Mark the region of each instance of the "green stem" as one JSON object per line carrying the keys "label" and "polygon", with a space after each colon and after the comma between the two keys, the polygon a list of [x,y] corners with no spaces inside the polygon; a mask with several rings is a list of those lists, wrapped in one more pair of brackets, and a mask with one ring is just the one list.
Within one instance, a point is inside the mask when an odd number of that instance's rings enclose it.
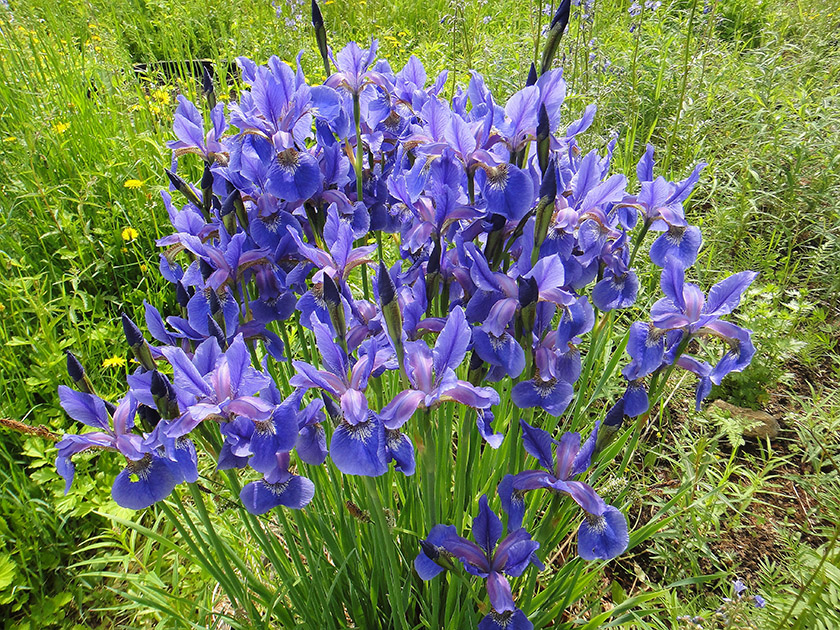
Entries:
{"label": "green stem", "polygon": [[691,39],[698,0],[693,0],[689,20],[684,51],[683,68],[679,103],[675,118],[674,127],[666,145],[665,167],[669,169],[671,161],[671,153],[673,145],[679,126],[681,114],[685,100],[690,59],[690,49]]}

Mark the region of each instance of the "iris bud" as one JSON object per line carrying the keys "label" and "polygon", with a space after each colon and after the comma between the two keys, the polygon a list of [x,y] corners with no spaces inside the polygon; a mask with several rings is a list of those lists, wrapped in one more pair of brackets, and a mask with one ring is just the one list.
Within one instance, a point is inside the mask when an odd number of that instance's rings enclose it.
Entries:
{"label": "iris bud", "polygon": [[212,205],[212,199],[213,195],[212,191],[213,183],[213,175],[209,164],[205,163],[200,185],[202,192],[202,207],[205,215],[209,217],[209,212]]}
{"label": "iris bud", "polygon": [[215,270],[212,266],[203,259],[199,259],[199,268],[203,279],[205,283]]}
{"label": "iris bud", "polygon": [[161,416],[156,409],[153,408],[146,405],[138,405],[137,414],[145,431],[149,433],[153,431],[161,419]]}
{"label": "iris bud", "polygon": [[329,77],[331,73],[330,68],[327,44],[326,32],[322,14],[316,0],[311,1],[312,23],[314,28],[317,45],[324,64],[325,76]]}
{"label": "iris bud", "polygon": [[541,70],[540,74],[544,74],[549,70],[552,63],[561,39],[563,33],[568,23],[569,19],[571,4],[571,0],[563,0],[560,4],[556,13],[551,21],[541,62]]}
{"label": "iris bud", "polygon": [[346,352],[346,323],[344,309],[339,291],[332,277],[327,274],[323,274],[323,298],[340,343]]}
{"label": "iris bud", "polygon": [[150,389],[151,393],[160,416],[167,419],[173,419],[179,415],[179,411],[177,401],[177,397],[170,381],[166,376],[155,370],[152,374]]}
{"label": "iris bud", "polygon": [[66,351],[67,371],[76,386],[84,393],[93,394],[93,387],[88,377],[85,372],[84,368],[75,356],[69,350]]}
{"label": "iris bud", "polygon": [[541,104],[539,112],[536,140],[537,144],[537,152],[541,173],[545,173],[549,163],[550,133],[550,123],[545,105]]}
{"label": "iris bud", "polygon": [[203,65],[202,84],[202,90],[207,100],[210,110],[214,109],[216,105],[216,100],[213,82],[207,66]]}
{"label": "iris bud", "polygon": [[625,415],[624,410],[624,399],[619,399],[607,412],[598,432],[595,449],[593,456],[594,458],[607,447],[613,440],[623,423]]}
{"label": "iris bud", "polygon": [[396,294],[396,287],[385,264],[380,261],[377,279],[380,306],[388,335],[391,340],[397,356],[401,377],[407,380],[404,362],[404,353],[402,339],[403,322],[399,304]]}
{"label": "iris bud", "polygon": [[531,62],[529,71],[526,83],[526,87],[528,87],[536,84],[538,78],[536,68],[534,62]]}
{"label": "iris bud", "polygon": [[123,312],[121,315],[124,334],[127,342],[131,349],[135,357],[144,369],[149,370],[155,369],[156,365],[149,348],[141,332],[135,323]]}
{"label": "iris bud", "polygon": [[219,213],[225,227],[225,228],[229,234],[234,234],[236,230],[236,213],[237,202],[241,203],[241,195],[238,189],[234,189],[225,199],[221,206]]}
{"label": "iris bud", "polygon": [[536,219],[534,231],[534,247],[532,251],[532,265],[535,264],[539,256],[539,250],[547,235],[548,229],[554,212],[557,190],[555,161],[552,158],[548,163],[543,175],[539,193],[540,197],[536,211]]}
{"label": "iris bud", "polygon": [[227,347],[227,339],[224,332],[218,323],[212,316],[208,315],[208,331],[211,337],[215,337],[221,349],[226,351]]}
{"label": "iris bud", "polygon": [[186,288],[180,280],[176,284],[176,299],[179,305],[183,309],[187,308],[190,297],[190,295]]}
{"label": "iris bud", "polygon": [[[173,187],[186,197],[188,201],[196,207],[203,210],[203,204],[191,187],[180,177],[168,169],[164,169]],[[210,217],[205,216],[205,220]]]}

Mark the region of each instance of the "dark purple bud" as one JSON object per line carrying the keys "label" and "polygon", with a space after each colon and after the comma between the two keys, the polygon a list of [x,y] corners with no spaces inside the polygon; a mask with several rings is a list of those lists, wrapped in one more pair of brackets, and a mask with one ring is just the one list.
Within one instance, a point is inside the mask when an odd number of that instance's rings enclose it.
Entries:
{"label": "dark purple bud", "polygon": [[202,191],[212,190],[213,182],[213,174],[209,164],[205,162],[203,172],[200,184]]}
{"label": "dark purple bud", "polygon": [[536,69],[534,62],[531,63],[526,83],[526,87],[531,86],[536,84],[538,77]]}
{"label": "dark purple bud", "polygon": [[202,68],[203,71],[202,76],[202,90],[208,102],[208,105],[211,110],[215,108],[216,102],[213,80],[207,65],[203,65]]}
{"label": "dark purple bud", "polygon": [[106,410],[109,414],[113,416],[117,408],[114,404],[108,401],[104,401],[105,406]]}
{"label": "dark purple bud", "polygon": [[216,320],[212,316],[208,315],[207,317],[208,321],[208,333],[217,340],[221,349],[226,350],[227,348],[227,339],[224,332]]}
{"label": "dark purple bud", "polygon": [[328,274],[324,274],[323,279],[323,298],[329,309],[330,308],[337,308],[341,306],[341,298],[337,287],[333,279]]}
{"label": "dark purple bud", "polygon": [[150,390],[160,416],[169,419],[177,417],[179,413],[176,393],[170,381],[166,376],[155,370],[152,375]]}
{"label": "dark purple bud", "polygon": [[568,23],[571,5],[571,0],[563,0],[560,4],[551,22],[544,49],[541,64],[541,70],[540,74],[545,74],[550,68],[559,45],[563,33]]}
{"label": "dark purple bud", "polygon": [[123,312],[121,315],[125,338],[135,357],[144,369],[149,370],[155,369],[156,364],[149,348],[141,332],[135,323]]}
{"label": "dark purple bud", "polygon": [[152,432],[159,422],[161,417],[157,410],[146,405],[138,405],[137,414],[140,419],[143,429],[147,432]]}
{"label": "dark purple bud", "polygon": [[507,221],[506,217],[500,214],[493,214],[487,219],[488,227],[488,232],[495,232],[503,229]]}
{"label": "dark purple bud", "polygon": [[190,297],[189,293],[180,280],[176,284],[176,299],[179,305],[182,309],[187,307]]}
{"label": "dark purple bud", "polygon": [[85,370],[73,353],[69,351],[66,351],[67,371],[73,381],[78,382],[83,380],[85,376]]}
{"label": "dark purple bud", "polygon": [[540,199],[549,199],[552,206],[557,194],[557,185],[555,161],[553,159],[548,162],[548,168],[544,171],[539,192]]}
{"label": "dark purple bud", "polygon": [[607,412],[597,435],[595,451],[593,457],[597,457],[613,440],[623,423],[625,415],[624,411],[624,398],[618,400]]}
{"label": "dark purple bud", "polygon": [[238,189],[234,189],[225,199],[221,206],[220,215],[223,218],[232,213],[236,210],[236,202],[241,200],[241,194]]}
{"label": "dark purple bud", "polygon": [[545,105],[543,103],[540,107],[538,121],[536,141],[537,141],[537,150],[538,162],[542,173],[545,173],[549,163],[550,135],[550,123]]}
{"label": "dark purple bud", "polygon": [[431,543],[425,540],[421,540],[420,543],[423,552],[427,557],[433,561],[437,561],[440,555],[437,547]]}
{"label": "dark purple bud", "polygon": [[218,295],[215,290],[210,290],[208,293],[208,302],[209,308],[211,315],[216,316],[221,310],[221,303],[219,299]]}
{"label": "dark purple bud", "polygon": [[522,308],[525,308],[537,302],[539,298],[539,290],[536,278],[532,277],[528,278],[519,277],[517,280],[519,301]]}
{"label": "dark purple bud", "polygon": [[431,274],[437,273],[440,271],[440,267],[442,252],[441,239],[437,238],[434,243],[433,249],[428,262],[426,272],[427,276]]}
{"label": "dark purple bud", "polygon": [[215,270],[212,266],[203,259],[199,259],[199,267],[203,280],[204,278],[205,283]]}
{"label": "dark purple bud", "polygon": [[173,187],[186,197],[188,201],[198,208],[202,209],[203,205],[201,201],[192,189],[181,177],[167,169],[164,169]]}
{"label": "dark purple bud", "polygon": [[153,371],[150,386],[150,391],[153,397],[157,398],[160,397],[168,397],[169,387],[168,379],[162,374],[158,370]]}
{"label": "dark purple bud", "polygon": [[325,407],[324,407],[331,420],[337,424],[342,420],[343,416],[340,408],[330,396],[326,392],[322,392],[322,397]]}
{"label": "dark purple bud", "polygon": [[68,350],[66,353],[67,367],[68,373],[76,386],[84,393],[93,394],[93,387],[83,367],[76,357]]}
{"label": "dark purple bud", "polygon": [[382,308],[394,301],[396,298],[396,287],[387,269],[382,261],[380,262],[377,279],[377,285],[380,303]]}
{"label": "dark purple bud", "polygon": [[322,14],[318,5],[317,0],[312,0],[311,4],[312,20],[313,27],[317,30],[317,29],[324,28],[324,22]]}
{"label": "dark purple bud", "polygon": [[133,348],[144,344],[145,342],[142,333],[134,322],[123,312],[121,316],[123,328],[126,340],[129,346]]}
{"label": "dark purple bud", "polygon": [[316,0],[312,0],[311,4],[312,18],[312,22],[318,47],[324,66],[326,77],[331,75],[328,51],[326,31],[322,14]]}

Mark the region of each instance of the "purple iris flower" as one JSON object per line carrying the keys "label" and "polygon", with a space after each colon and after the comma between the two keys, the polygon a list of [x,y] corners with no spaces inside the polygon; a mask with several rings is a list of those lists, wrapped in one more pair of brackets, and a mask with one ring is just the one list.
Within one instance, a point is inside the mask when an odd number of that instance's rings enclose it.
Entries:
{"label": "purple iris flower", "polygon": [[[696,285],[684,281],[684,270],[678,262],[669,260],[661,275],[660,285],[666,296],[655,303],[651,309],[652,324],[662,330],[674,330],[691,336],[711,336],[723,340],[728,349],[712,370],[706,376],[717,385],[728,373],[741,371],[749,364],[755,352],[751,337],[751,331],[720,319],[737,308],[744,292],[758,275],[754,272],[745,271],[734,274],[714,285],[705,299],[701,289]],[[670,357],[672,363],[675,357]],[[676,344],[671,345],[675,350]]]}
{"label": "purple iris flower", "polygon": [[227,124],[224,114],[224,103],[218,103],[210,113],[212,127],[205,135],[203,118],[196,106],[183,95],[179,95],[173,123],[173,128],[178,140],[169,142],[167,146],[179,156],[188,153],[196,153],[209,163],[215,162],[216,156],[227,152],[219,141],[227,128]]}
{"label": "purple iris flower", "polygon": [[302,256],[317,266],[319,270],[315,275],[314,279],[317,283],[323,273],[328,273],[340,288],[346,282],[346,278],[353,269],[371,261],[370,256],[376,249],[376,245],[363,246],[357,248],[353,247],[354,236],[352,225],[340,217],[337,207],[333,204],[328,208],[327,219],[324,229],[324,239],[326,251],[304,243],[296,232],[289,227],[289,232],[295,241]]}
{"label": "purple iris flower", "polygon": [[333,433],[329,450],[334,463],[343,473],[367,476],[377,476],[387,471],[387,464],[390,459],[397,459],[401,471],[413,470],[413,448],[400,436],[387,434],[381,418],[370,410],[365,392],[371,374],[382,367],[389,358],[388,353],[380,353],[377,340],[372,338],[360,346],[363,352],[351,367],[345,351],[334,341],[331,331],[313,316],[311,321],[324,370],[318,370],[305,362],[295,361],[293,365],[298,372],[290,381],[290,385],[306,389],[317,388],[333,397],[340,404],[339,425]]}
{"label": "purple iris flower", "polygon": [[133,431],[138,402],[130,393],[118,403],[110,418],[105,402],[94,395],[76,391],[61,385],[58,390],[62,406],[71,418],[99,430],[79,435],[68,434],[58,443],[57,470],[66,481],[65,494],[69,491],[74,477],[75,467],[70,459],[73,455],[92,448],[98,448],[117,451],[126,458],[126,467],[117,475],[112,488],[112,496],[121,507],[137,510],[143,509],[169,496],[177,484],[185,480],[181,464],[144,444],[144,437]]}
{"label": "purple iris flower", "polygon": [[519,577],[531,563],[541,569],[545,568],[534,553],[540,546],[525,529],[510,530],[507,536],[499,543],[504,527],[498,516],[489,508],[486,495],[482,495],[479,501],[479,514],[473,520],[472,533],[476,543],[457,535],[453,526],[436,525],[422,546],[423,550],[415,560],[415,568],[422,579],[429,580],[444,570],[436,561],[441,556],[457,559],[468,573],[485,579],[492,610],[479,624],[479,630],[511,629],[531,629],[532,625],[514,603],[510,585],[505,575]]}
{"label": "purple iris flower", "polygon": [[401,392],[383,408],[380,414],[387,428],[392,430],[397,429],[407,422],[418,408],[433,408],[447,401],[453,401],[477,409],[488,409],[499,402],[498,392],[488,387],[476,387],[457,378],[455,370],[461,363],[471,342],[471,328],[467,322],[462,308],[458,306],[450,313],[446,323],[439,335],[433,351],[423,340],[405,342],[406,366],[408,378],[413,388]]}
{"label": "purple iris flower", "polygon": [[378,84],[382,83],[382,77],[380,73],[369,69],[375,59],[378,45],[377,40],[373,39],[369,49],[362,49],[356,42],[350,42],[335,56],[330,57],[338,70],[325,81],[325,85],[334,88],[340,87],[355,95],[361,94],[366,86],[373,83]]}
{"label": "purple iris flower", "polygon": [[314,485],[308,478],[291,473],[288,469],[290,457],[288,452],[278,452],[275,458],[274,466],[267,472],[262,480],[252,482],[244,486],[240,494],[240,499],[248,511],[253,514],[263,514],[278,506],[283,506],[294,509],[301,509],[310,503],[314,495]]}
{"label": "purple iris flower", "polygon": [[568,406],[574,394],[573,386],[561,378],[557,370],[559,357],[555,349],[549,346],[552,337],[548,337],[539,344],[534,354],[535,358],[535,374],[533,378],[516,384],[511,391],[511,399],[519,409],[538,407],[553,416],[560,416]]}
{"label": "purple iris flower", "polygon": [[[173,368],[175,389],[179,394],[179,399],[187,398],[190,402],[181,416],[170,424],[167,430],[168,437],[176,437],[188,434],[201,422],[209,417],[226,421],[236,416],[244,416],[256,421],[268,420],[274,410],[274,405],[254,395],[269,385],[270,380],[268,376],[257,371],[251,366],[251,358],[242,335],[237,335],[225,353],[221,352],[215,339],[211,338],[202,343],[197,349],[191,360],[181,348],[168,347],[161,350]],[[201,367],[209,367],[209,371],[202,374]]]}
{"label": "purple iris flower", "polygon": [[520,420],[523,433],[523,440],[526,451],[535,458],[545,470],[526,470],[514,476],[507,475],[498,488],[504,508],[509,515],[509,528],[520,526],[524,512],[522,493],[540,488],[568,495],[585,510],[585,518],[578,531],[578,553],[585,560],[612,559],[625,551],[629,542],[627,519],[617,508],[606,504],[590,485],[573,479],[589,469],[595,448],[600,422],[597,422],[590,436],[582,446],[580,433],[566,432],[558,443],[545,431]]}

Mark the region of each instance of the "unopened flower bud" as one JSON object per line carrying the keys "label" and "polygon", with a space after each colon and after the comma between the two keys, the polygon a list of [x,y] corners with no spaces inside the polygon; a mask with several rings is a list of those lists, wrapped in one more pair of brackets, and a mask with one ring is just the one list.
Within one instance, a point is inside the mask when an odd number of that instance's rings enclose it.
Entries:
{"label": "unopened flower bud", "polygon": [[222,350],[227,350],[227,339],[224,332],[219,324],[212,316],[208,315],[207,317],[208,321],[208,329],[209,335],[215,338],[219,344],[219,345]]}
{"label": "unopened flower bud", "polygon": [[127,342],[131,349],[135,357],[144,369],[149,370],[155,369],[156,365],[149,348],[140,330],[134,322],[123,312],[121,316],[124,334]]}
{"label": "unopened flower bud", "polygon": [[529,71],[526,83],[526,87],[531,86],[536,84],[538,77],[536,69],[534,62],[531,62]]}
{"label": "unopened flower bud", "polygon": [[79,390],[85,393],[93,394],[93,387],[82,365],[73,353],[68,350],[66,351],[67,370],[69,375]]}
{"label": "unopened flower bud", "polygon": [[188,291],[180,280],[176,284],[176,299],[180,307],[183,309],[187,308],[187,305],[190,299],[190,295]]}

